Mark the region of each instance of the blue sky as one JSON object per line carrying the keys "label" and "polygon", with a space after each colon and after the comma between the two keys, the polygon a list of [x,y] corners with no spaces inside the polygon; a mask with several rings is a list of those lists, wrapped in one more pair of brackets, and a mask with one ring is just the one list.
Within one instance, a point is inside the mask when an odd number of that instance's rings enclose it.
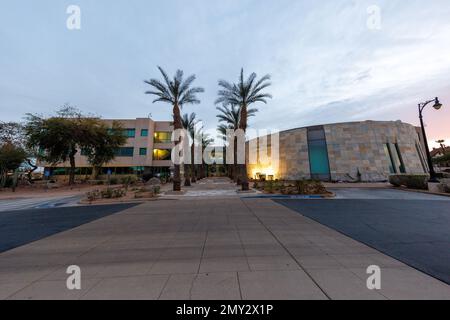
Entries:
{"label": "blue sky", "polygon": [[[152,104],[152,98],[143,94],[147,87],[142,80],[160,76],[155,66],[160,65],[172,74],[179,67],[187,74],[196,73],[197,83],[207,91],[200,96],[202,103],[196,106],[186,106],[184,112],[195,111],[208,127],[216,127],[214,99],[217,95],[217,79],[236,80],[241,66],[246,72],[271,73],[273,85],[269,90],[275,98],[266,105],[259,105],[260,113],[250,122],[253,127],[282,129],[324,123],[363,120],[400,120],[417,124],[417,102],[439,95],[445,106],[441,112],[426,111],[430,139],[450,138],[450,4],[448,0],[412,1],[396,0],[378,1],[324,0],[320,1],[282,0],[254,0],[130,1],[82,0],[63,1],[51,0],[29,1],[18,0],[0,3],[0,120],[21,120],[26,112],[49,114],[67,101],[85,111],[111,118],[147,117],[150,112],[155,120],[170,119],[171,109],[165,104]],[[71,3],[81,8],[81,30],[66,29],[66,9]],[[376,4],[381,10],[381,30],[367,28],[368,7]]]}

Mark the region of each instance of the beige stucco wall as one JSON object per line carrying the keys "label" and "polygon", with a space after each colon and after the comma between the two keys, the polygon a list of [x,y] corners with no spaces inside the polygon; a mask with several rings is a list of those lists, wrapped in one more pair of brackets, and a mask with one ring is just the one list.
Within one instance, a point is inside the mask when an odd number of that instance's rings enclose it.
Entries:
{"label": "beige stucco wall", "polygon": [[[139,118],[130,120],[124,119],[116,120],[106,119],[102,120],[108,125],[112,125],[113,121],[119,121],[122,125],[124,129],[134,129],[136,130],[134,138],[129,138],[123,147],[134,147],[134,153],[133,157],[117,157],[112,161],[105,165],[104,167],[170,167],[173,163],[170,161],[152,161],[153,149],[172,149],[173,145],[172,143],[154,143],[154,132],[172,132],[173,128],[172,123],[168,121],[158,121],[156,122],[148,118]],[[79,151],[75,157],[76,167],[90,167],[86,157],[82,156]],[[139,155],[140,148],[147,148],[147,156],[143,156]],[[141,137],[141,129],[148,129],[148,137]],[[55,167],[69,167],[69,163],[60,163]],[[39,166],[45,166],[45,163],[40,163]]]}

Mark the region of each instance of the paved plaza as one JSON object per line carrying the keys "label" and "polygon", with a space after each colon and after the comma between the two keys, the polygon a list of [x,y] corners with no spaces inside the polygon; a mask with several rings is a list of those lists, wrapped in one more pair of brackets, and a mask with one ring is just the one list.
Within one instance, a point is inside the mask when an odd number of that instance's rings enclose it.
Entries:
{"label": "paved plaza", "polygon": [[[225,181],[211,181],[193,186],[190,192],[197,192],[196,196],[169,197],[131,207],[91,222],[0,254],[0,299],[268,299],[450,299],[450,286],[405,264],[269,199],[246,198],[229,192],[236,187]],[[82,289],[70,291],[66,287],[66,268],[72,264],[81,267]],[[381,290],[368,290],[366,268],[371,265],[378,265],[381,269]]]}

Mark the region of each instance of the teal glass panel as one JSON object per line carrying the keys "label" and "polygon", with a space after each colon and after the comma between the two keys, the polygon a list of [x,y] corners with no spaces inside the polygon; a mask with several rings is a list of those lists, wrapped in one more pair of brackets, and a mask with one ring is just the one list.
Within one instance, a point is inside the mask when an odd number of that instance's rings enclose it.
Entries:
{"label": "teal glass panel", "polygon": [[116,150],[115,155],[115,156],[120,157],[133,157],[134,152],[134,148],[132,147],[123,147]]}
{"label": "teal glass panel", "polygon": [[389,169],[392,174],[396,173],[395,167],[391,152],[389,144],[385,144],[384,147],[385,152],[387,159],[388,157],[389,165]]}
{"label": "teal glass panel", "polygon": [[329,181],[331,177],[330,176],[330,169],[329,165],[328,152],[326,140],[326,136],[324,130],[322,126],[308,128],[307,135],[308,142],[309,156],[311,178],[324,181]]}
{"label": "teal glass panel", "polygon": [[148,133],[149,133],[148,129],[141,129],[141,137],[148,137]]}
{"label": "teal glass panel", "polygon": [[398,173],[404,173],[406,172],[405,167],[403,163],[402,157],[397,143],[393,144],[390,144],[389,147],[395,168],[395,171]]}
{"label": "teal glass panel", "polygon": [[399,146],[396,142],[395,145],[395,147],[397,155],[397,156],[399,163],[399,169],[401,173],[406,173],[406,171],[402,156],[400,150]]}
{"label": "teal glass panel", "polygon": [[128,137],[129,138],[134,138],[136,133],[136,130],[132,128],[127,128],[129,129],[125,129],[124,132],[124,136]]}
{"label": "teal glass panel", "polygon": [[328,175],[330,172],[328,160],[328,154],[327,147],[325,141],[311,141],[309,144],[309,152],[311,172],[312,175]]}
{"label": "teal glass panel", "polygon": [[139,153],[141,156],[146,156],[147,154],[147,148],[140,148]]}

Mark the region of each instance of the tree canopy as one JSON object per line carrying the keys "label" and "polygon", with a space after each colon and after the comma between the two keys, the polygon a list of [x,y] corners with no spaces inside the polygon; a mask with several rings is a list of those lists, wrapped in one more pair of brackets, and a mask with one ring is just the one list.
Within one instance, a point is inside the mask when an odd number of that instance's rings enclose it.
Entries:
{"label": "tree canopy", "polygon": [[118,147],[122,146],[126,141],[122,129],[116,121],[112,128],[108,128],[98,117],[85,115],[75,108],[66,105],[57,111],[56,115],[48,118],[38,115],[28,114],[25,129],[28,147],[36,146],[39,150],[39,159],[50,164],[55,165],[58,163],[69,161],[70,165],[69,180],[70,185],[74,183],[75,169],[75,155],[81,150],[85,151],[89,161],[94,167],[98,167],[112,160]]}

